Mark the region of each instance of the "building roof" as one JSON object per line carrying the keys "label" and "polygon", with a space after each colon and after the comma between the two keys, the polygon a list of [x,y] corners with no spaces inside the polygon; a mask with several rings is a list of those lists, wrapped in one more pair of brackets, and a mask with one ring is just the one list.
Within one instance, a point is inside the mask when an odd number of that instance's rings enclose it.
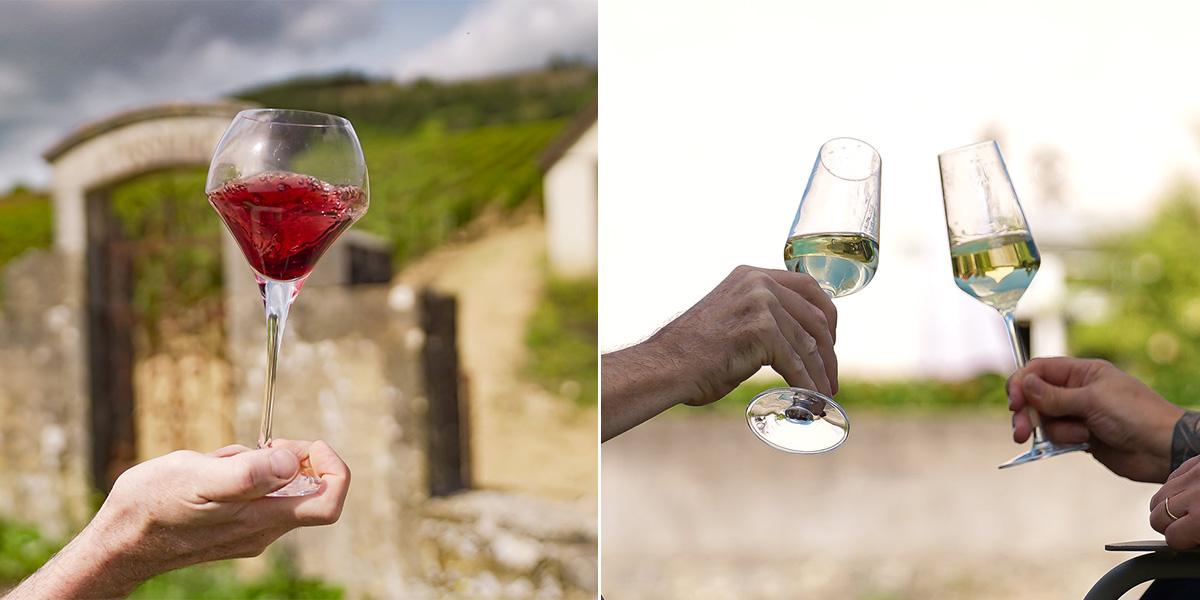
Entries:
{"label": "building roof", "polygon": [[547,170],[560,160],[571,147],[594,125],[598,122],[598,99],[594,98],[589,104],[576,114],[560,135],[545,148],[538,158],[539,164],[543,171]]}

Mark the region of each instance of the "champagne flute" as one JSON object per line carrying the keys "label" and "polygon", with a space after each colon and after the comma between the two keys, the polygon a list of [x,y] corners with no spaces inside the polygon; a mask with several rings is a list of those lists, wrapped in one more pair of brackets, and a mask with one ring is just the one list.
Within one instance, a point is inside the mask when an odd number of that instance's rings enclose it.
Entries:
{"label": "champagne flute", "polygon": [[[279,353],[289,308],[320,257],[368,208],[368,177],[362,150],[351,123],[342,117],[307,111],[271,109],[245,110],[236,115],[217,146],[208,174],[206,192],[210,205],[217,211],[255,274],[265,307],[268,336],[267,366],[261,427],[257,447],[272,447],[272,416]],[[297,478],[271,496],[300,496],[316,492],[322,483],[306,462]]]}
{"label": "champagne flute", "polygon": [[[1014,318],[1016,305],[1040,267],[1040,255],[1029,229],[996,141],[985,141],[943,153],[938,156],[955,284],[966,293],[998,311],[1002,316],[1008,331],[1017,368],[1023,368],[1028,360]],[[1087,448],[1087,444],[1057,446],[1046,437],[1037,413],[1029,408],[1033,429],[1031,450],[999,466],[1004,468]]]}
{"label": "champagne flute", "polygon": [[[784,261],[790,271],[810,274],[832,299],[856,292],[869,283],[877,269],[881,172],[882,162],[876,150],[863,141],[851,138],[837,138],[822,144],[784,247]],[[843,409],[830,398],[815,391],[790,386],[762,391],[748,404],[746,416],[751,430],[763,441],[774,448],[792,453],[811,454],[826,452],[842,444],[849,434],[849,421]]]}

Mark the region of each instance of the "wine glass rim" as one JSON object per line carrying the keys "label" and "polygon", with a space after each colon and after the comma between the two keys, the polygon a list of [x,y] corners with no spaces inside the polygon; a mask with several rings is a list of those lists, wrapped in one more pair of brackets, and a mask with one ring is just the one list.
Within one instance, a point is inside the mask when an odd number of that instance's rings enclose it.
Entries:
{"label": "wine glass rim", "polygon": [[[848,181],[864,181],[877,176],[880,172],[882,168],[882,158],[878,151],[869,143],[857,138],[844,136],[831,139],[822,144],[818,156],[818,160],[825,166],[825,170],[835,177]],[[842,174],[831,168],[825,159],[825,151],[826,147],[835,142],[851,142],[859,144],[866,149],[870,150],[872,157],[872,170],[864,176],[860,177],[849,177]]]}
{"label": "wine glass rim", "polygon": [[985,140],[975,143],[966,145],[939,153],[939,157],[968,151],[990,146],[995,149],[997,153],[999,153],[998,142],[995,140]]}
{"label": "wine glass rim", "polygon": [[[266,123],[275,123],[293,126],[308,127],[316,127],[343,128],[351,126],[350,121],[344,117],[337,115],[315,111],[292,109],[266,108],[247,109],[238,113],[237,118]],[[260,117],[267,114],[278,115],[283,118],[266,119]]]}

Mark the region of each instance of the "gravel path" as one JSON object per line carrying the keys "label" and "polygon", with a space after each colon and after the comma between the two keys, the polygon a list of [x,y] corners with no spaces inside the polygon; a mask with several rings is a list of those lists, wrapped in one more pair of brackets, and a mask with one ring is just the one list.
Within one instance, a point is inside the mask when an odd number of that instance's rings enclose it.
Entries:
{"label": "gravel path", "polygon": [[1157,486],[1119,479],[1083,453],[1001,471],[995,466],[1022,450],[1009,437],[1007,416],[998,413],[950,417],[887,416],[854,411],[851,405],[852,434],[846,445],[826,455],[795,456],[769,449],[752,435],[740,417],[705,414],[683,418],[663,416],[604,444],[602,451],[602,590],[607,600],[766,598],[838,600],[963,599],[975,600],[1080,598],[1104,572],[1132,555],[1104,552],[1106,542],[1162,538],[1147,526],[1148,501]]}

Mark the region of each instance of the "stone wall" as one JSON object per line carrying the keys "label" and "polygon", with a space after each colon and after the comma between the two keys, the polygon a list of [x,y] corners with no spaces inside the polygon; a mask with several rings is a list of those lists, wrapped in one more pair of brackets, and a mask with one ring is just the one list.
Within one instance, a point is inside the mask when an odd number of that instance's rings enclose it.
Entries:
{"label": "stone wall", "polygon": [[592,501],[571,503],[518,494],[483,491],[473,491],[449,497],[431,499],[425,506],[420,528],[422,574],[431,598],[596,598],[598,587],[598,557],[596,506]]}
{"label": "stone wall", "polygon": [[[405,597],[416,573],[418,514],[426,497],[425,402],[417,376],[422,337],[411,290],[380,285],[352,287],[315,286],[302,289],[287,321],[281,352],[273,428],[274,437],[326,441],[342,456],[352,470],[352,485],[341,520],[332,526],[293,532],[280,541],[303,572],[343,583],[354,598],[365,595],[377,598]],[[262,401],[266,339],[263,308],[251,277],[249,286],[232,283],[226,287],[250,292],[227,295],[228,354],[232,364],[236,438],[253,447],[258,435]]]}
{"label": "stone wall", "polygon": [[[595,598],[597,587],[597,519],[594,501],[573,503],[520,494],[478,490],[430,499],[427,485],[426,402],[419,379],[421,343],[416,290],[403,286],[305,286],[293,308],[282,347],[275,427],[277,437],[327,440],[352,468],[353,480],[342,519],[334,526],[294,531],[280,540],[272,551],[289,553],[301,571],[345,586],[351,598]],[[5,268],[4,311],[0,321],[0,410],[6,417],[0,423],[0,514],[35,524],[52,537],[66,537],[87,522],[96,496],[89,478],[88,399],[77,393],[86,374],[85,333],[72,316],[79,313],[82,274],[69,274],[65,260],[52,251],[29,252]],[[154,355],[140,360],[136,370],[144,382],[134,388],[153,397],[138,400],[140,445],[169,451],[165,431],[178,436],[172,447],[189,446],[181,440],[201,442],[232,425],[235,441],[252,446],[258,432],[265,358],[265,330],[262,306],[251,279],[249,285],[230,284],[241,293],[227,295],[228,365],[212,357]],[[222,409],[219,396],[203,406],[203,390],[167,390],[167,381],[209,380],[232,389],[232,410]]]}
{"label": "stone wall", "polygon": [[83,279],[73,263],[51,252],[29,251],[8,265],[4,273],[3,311],[0,326],[0,448],[0,515],[37,525],[47,535],[61,539],[83,526],[91,515],[90,505],[93,491],[88,479],[90,466],[87,398],[82,393],[86,371],[83,361],[86,335],[75,318],[81,311]]}

